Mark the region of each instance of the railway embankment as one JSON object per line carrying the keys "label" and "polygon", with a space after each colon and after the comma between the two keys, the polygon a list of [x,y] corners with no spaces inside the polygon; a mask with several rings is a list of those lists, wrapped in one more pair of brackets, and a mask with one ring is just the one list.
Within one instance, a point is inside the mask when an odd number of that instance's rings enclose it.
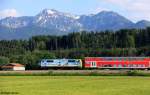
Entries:
{"label": "railway embankment", "polygon": [[0,76],[146,76],[150,77],[150,71],[146,70],[28,70],[26,71],[0,71]]}

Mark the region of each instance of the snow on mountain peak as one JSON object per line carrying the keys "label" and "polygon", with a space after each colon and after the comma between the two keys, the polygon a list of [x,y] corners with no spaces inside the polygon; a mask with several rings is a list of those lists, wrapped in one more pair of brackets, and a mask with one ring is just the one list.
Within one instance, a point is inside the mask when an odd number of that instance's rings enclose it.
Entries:
{"label": "snow on mountain peak", "polygon": [[79,16],[75,16],[74,19],[79,19],[81,17]]}
{"label": "snow on mountain peak", "polygon": [[53,9],[45,9],[40,13],[45,14],[52,15],[56,13],[57,11]]}
{"label": "snow on mountain peak", "polygon": [[56,13],[52,10],[47,10],[47,13],[49,14],[53,14]]}
{"label": "snow on mountain peak", "polygon": [[81,17],[79,16],[67,13],[64,14],[64,15],[70,18],[75,19],[79,19]]}
{"label": "snow on mountain peak", "polygon": [[52,9],[44,9],[44,10],[40,12],[37,16],[38,17],[38,21],[42,20],[43,19],[56,18],[60,17],[64,17],[65,19],[65,17],[76,20],[80,18],[80,16],[68,13],[62,12]]}

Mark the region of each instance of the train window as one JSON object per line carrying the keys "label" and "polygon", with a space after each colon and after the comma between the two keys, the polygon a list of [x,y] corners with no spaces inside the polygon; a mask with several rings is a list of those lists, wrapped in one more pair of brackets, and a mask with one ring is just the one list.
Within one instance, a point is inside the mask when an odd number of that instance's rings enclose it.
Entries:
{"label": "train window", "polygon": [[115,65],[114,63],[114,67],[117,67],[116,63]]}
{"label": "train window", "polygon": [[80,60],[76,60],[76,62],[80,62]]}
{"label": "train window", "polygon": [[143,65],[140,66],[143,67]]}
{"label": "train window", "polygon": [[91,62],[86,62],[86,64],[91,64]]}
{"label": "train window", "polygon": [[103,67],[108,67],[108,65],[103,65]]}
{"label": "train window", "polygon": [[130,63],[128,66],[129,67],[131,67]]}
{"label": "train window", "polygon": [[115,60],[115,59],[110,57],[106,57],[105,60],[112,61],[110,60]]}
{"label": "train window", "polygon": [[120,64],[117,66],[121,68],[123,66]]}
{"label": "train window", "polygon": [[138,65],[138,67],[141,67],[141,65]]}
{"label": "train window", "polygon": [[109,63],[108,67],[112,67],[111,63],[110,65]]}
{"label": "train window", "polygon": [[112,67],[112,65],[110,64],[106,65],[103,65],[103,67]]}
{"label": "train window", "polygon": [[132,63],[131,65],[130,63],[129,67],[133,67]]}
{"label": "train window", "polygon": [[75,62],[75,60],[68,60],[68,62]]}
{"label": "train window", "polygon": [[128,67],[131,67],[129,63]]}
{"label": "train window", "polygon": [[47,60],[47,62],[55,62],[52,60]]}
{"label": "train window", "polygon": [[142,65],[142,67],[145,67],[145,65]]}

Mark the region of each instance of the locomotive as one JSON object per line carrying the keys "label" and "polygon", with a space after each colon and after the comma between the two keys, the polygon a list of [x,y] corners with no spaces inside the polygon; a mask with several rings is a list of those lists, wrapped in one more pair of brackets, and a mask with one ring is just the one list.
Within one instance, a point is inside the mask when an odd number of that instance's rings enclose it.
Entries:
{"label": "locomotive", "polygon": [[77,68],[84,69],[82,68],[93,69],[149,69],[150,67],[150,57],[85,57],[83,60],[79,59],[45,59],[41,60],[40,65],[41,68],[51,68],[56,67],[54,68],[61,67],[66,68],[64,67],[71,68]]}
{"label": "locomotive", "polygon": [[81,59],[42,59],[40,63],[40,67],[43,68],[62,68],[60,67],[67,68],[82,68],[82,64],[83,66],[82,61]]}

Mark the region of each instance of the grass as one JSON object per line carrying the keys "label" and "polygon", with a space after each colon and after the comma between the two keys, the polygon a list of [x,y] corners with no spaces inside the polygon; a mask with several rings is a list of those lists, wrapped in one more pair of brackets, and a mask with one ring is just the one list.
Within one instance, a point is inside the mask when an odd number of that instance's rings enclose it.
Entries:
{"label": "grass", "polygon": [[149,89],[150,87],[150,77],[137,77],[117,76],[0,76],[0,95],[25,95],[149,95],[150,91]]}

